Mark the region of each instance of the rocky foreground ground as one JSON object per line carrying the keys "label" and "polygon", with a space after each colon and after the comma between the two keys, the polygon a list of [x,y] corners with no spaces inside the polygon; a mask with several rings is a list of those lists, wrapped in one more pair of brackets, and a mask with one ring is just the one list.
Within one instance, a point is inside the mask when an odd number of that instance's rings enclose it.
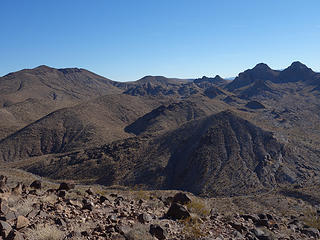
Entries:
{"label": "rocky foreground ground", "polygon": [[262,212],[258,214],[243,214],[239,213],[225,214],[207,204],[208,199],[198,198],[189,193],[177,192],[152,192],[138,191],[100,191],[89,188],[85,190],[77,188],[74,184],[63,182],[55,188],[49,188],[40,180],[36,180],[27,186],[22,183],[16,183],[12,188],[7,182],[7,176],[1,175],[0,180],[0,239],[8,240],[37,239],[51,240],[66,239],[85,239],[140,240],[157,239],[161,240],[168,239],[201,239],[205,240],[242,239],[258,240],[284,239],[320,239],[319,230],[301,220],[303,214],[287,216],[281,216],[268,212]]}

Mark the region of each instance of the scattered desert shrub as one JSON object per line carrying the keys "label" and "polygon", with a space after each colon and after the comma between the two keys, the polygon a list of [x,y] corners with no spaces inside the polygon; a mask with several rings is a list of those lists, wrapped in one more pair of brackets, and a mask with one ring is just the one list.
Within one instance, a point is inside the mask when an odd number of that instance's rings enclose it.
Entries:
{"label": "scattered desert shrub", "polygon": [[182,232],[185,236],[187,240],[196,240],[201,238],[205,236],[204,232],[201,229],[200,220],[197,218],[188,217],[188,218],[181,220],[180,221],[183,226]]}
{"label": "scattered desert shrub", "polygon": [[233,213],[231,212],[229,213],[224,213],[222,219],[222,221],[227,222],[228,222],[232,221],[233,217]]}
{"label": "scattered desert shrub", "polygon": [[205,217],[209,215],[210,211],[206,203],[202,200],[198,199],[194,199],[189,203],[187,205],[188,210],[191,212],[196,214],[201,217]]}
{"label": "scattered desert shrub", "polygon": [[143,190],[139,190],[135,192],[135,198],[141,200],[139,199],[148,200],[150,199],[150,196],[148,192]]}
{"label": "scattered desert shrub", "polygon": [[64,237],[64,233],[55,226],[51,226],[48,225],[44,226],[38,226],[34,229],[31,230],[27,232],[27,239],[40,240],[62,240]]}
{"label": "scattered desert shrub", "polygon": [[142,190],[144,189],[140,186],[136,185],[134,187],[130,189],[130,191],[132,195],[135,200],[141,200],[139,199],[145,200],[149,200],[150,198],[150,193],[148,191]]}
{"label": "scattered desert shrub", "polygon": [[85,195],[85,190],[83,189],[84,190],[80,189],[73,189],[69,191],[66,194],[66,198],[71,199],[76,199],[80,198],[80,197]]}
{"label": "scattered desert shrub", "polygon": [[54,204],[57,200],[57,196],[54,194],[50,194],[46,196],[41,199],[42,202]]}
{"label": "scattered desert shrub", "polygon": [[311,227],[318,229],[320,229],[320,217],[317,213],[317,212],[310,209],[311,210],[309,210],[304,213],[304,217],[303,220],[305,224]]}
{"label": "scattered desert shrub", "polygon": [[133,227],[128,233],[125,233],[125,238],[129,240],[136,240],[140,239],[147,240],[151,240],[153,239],[151,235],[149,233],[147,227],[141,224],[138,224],[134,226]]}
{"label": "scattered desert shrub", "polygon": [[103,189],[98,189],[95,191],[97,195],[101,195],[104,196],[108,194],[108,191],[107,191]]}

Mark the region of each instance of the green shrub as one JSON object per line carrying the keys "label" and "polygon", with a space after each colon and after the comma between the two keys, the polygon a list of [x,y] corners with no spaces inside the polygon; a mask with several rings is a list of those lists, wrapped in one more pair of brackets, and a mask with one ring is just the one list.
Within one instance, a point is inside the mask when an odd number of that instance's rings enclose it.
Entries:
{"label": "green shrub", "polygon": [[187,206],[188,210],[191,212],[196,214],[201,217],[207,217],[209,215],[210,211],[207,206],[205,202],[203,200],[195,199],[188,203]]}

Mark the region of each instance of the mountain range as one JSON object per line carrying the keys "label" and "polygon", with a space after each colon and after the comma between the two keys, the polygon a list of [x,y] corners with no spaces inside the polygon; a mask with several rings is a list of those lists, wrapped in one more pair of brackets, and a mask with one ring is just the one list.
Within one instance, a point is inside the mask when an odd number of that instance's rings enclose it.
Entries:
{"label": "mountain range", "polygon": [[139,186],[149,189],[179,189],[206,196],[226,196],[252,194],[276,188],[280,185],[311,185],[319,180],[320,172],[320,126],[320,75],[300,62],[295,62],[282,71],[274,70],[264,63],[257,64],[254,68],[242,72],[232,81],[219,77],[205,77],[189,80],[156,76],[147,76],[133,82],[116,82],[83,69],[74,68],[58,69],[42,66],[10,73],[0,78],[0,162],[2,166],[22,169],[36,174],[54,179],[69,179],[83,183],[97,183],[107,185]]}

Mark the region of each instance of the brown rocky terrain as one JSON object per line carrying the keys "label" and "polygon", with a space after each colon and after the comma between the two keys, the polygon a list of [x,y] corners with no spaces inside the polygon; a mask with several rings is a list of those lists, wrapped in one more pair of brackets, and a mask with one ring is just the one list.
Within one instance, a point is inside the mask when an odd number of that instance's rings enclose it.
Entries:
{"label": "brown rocky terrain", "polygon": [[[318,239],[317,229],[309,230],[307,226],[318,228],[316,210],[320,202],[318,186],[320,179],[320,127],[320,101],[319,97],[320,75],[300,62],[295,62],[282,71],[272,69],[265,64],[259,64],[253,68],[245,71],[232,81],[225,80],[218,76],[213,78],[205,77],[193,80],[186,80],[156,76],[147,76],[135,82],[116,82],[82,69],[73,68],[57,69],[44,66],[12,73],[0,78],[0,170],[5,169],[5,174],[11,171],[28,171],[43,177],[43,182],[48,184],[55,180],[68,179],[80,184],[101,184],[113,189],[125,188],[121,195],[124,199],[123,208],[136,208],[137,202],[132,203],[128,188],[141,189],[135,192],[152,194],[154,200],[169,192],[173,198],[176,190],[193,192],[192,198],[202,201],[216,202],[227,210],[220,209],[218,214],[223,219],[231,206],[251,215],[248,225],[246,216],[234,215],[231,220],[238,221],[247,230],[223,220],[210,222],[211,218],[188,222],[173,220],[168,223],[171,227],[161,225],[162,217],[168,212],[171,202],[161,209],[153,224],[160,224],[168,233],[165,239],[188,239],[185,229],[202,226],[201,231],[206,233],[207,239],[237,239],[292,239]],[[10,239],[18,230],[26,239],[32,239],[27,232],[39,229],[45,218],[33,216],[36,224],[17,229],[17,215],[11,223],[3,217],[3,226],[10,227]],[[43,189],[33,192],[27,187],[16,199],[34,198],[34,202],[39,202],[41,198],[47,198],[51,193]],[[274,221],[280,226],[286,226],[277,230],[271,225],[265,226],[264,230],[268,236],[257,236],[256,223],[261,220]],[[101,193],[79,193],[79,200],[84,206],[87,197],[99,210]],[[59,213],[51,208],[60,202],[70,212],[69,203],[53,192],[55,203],[45,207],[47,212],[52,212],[53,217]],[[142,224],[146,239],[158,229]],[[57,225],[54,231],[62,230],[63,238],[72,233],[71,228],[62,228]],[[135,239],[114,228],[114,234],[123,239]],[[1,197],[8,201],[14,194],[6,189]],[[274,220],[252,215],[263,213],[272,214]],[[292,216],[280,213],[288,208],[293,209]],[[137,222],[125,223],[132,231]],[[98,238],[99,234],[81,237],[89,239]],[[140,213],[156,210],[142,208]],[[210,234],[222,228],[220,235]],[[162,199],[153,204],[167,204]],[[301,221],[291,227],[290,221]],[[89,226],[88,235],[95,231]],[[108,235],[100,236],[108,239],[112,234]],[[111,195],[109,201],[116,201]],[[76,213],[82,215],[82,208]],[[191,211],[187,205],[187,210],[192,216]],[[88,214],[91,219],[97,216]],[[75,217],[70,215],[70,222]],[[195,196],[208,197],[202,199]],[[134,221],[139,218],[135,214]]]}
{"label": "brown rocky terrain", "polygon": [[55,110],[65,107],[72,106],[84,100],[88,100],[95,97],[110,94],[120,93],[123,91],[112,85],[115,83],[110,80],[83,69],[72,68],[62,69],[56,69],[45,66],[40,66],[33,69],[27,69],[8,74],[0,78],[0,120],[0,139],[9,135]]}
{"label": "brown rocky terrain", "polygon": [[298,177],[299,172],[292,164],[296,159],[285,146],[277,141],[270,132],[266,132],[231,112],[227,111],[189,122],[174,130],[168,131],[158,137],[152,137],[145,135],[118,141],[100,147],[65,154],[48,156],[46,162],[41,158],[30,161],[19,162],[20,167],[39,175],[63,179],[72,171],[73,175],[68,177],[78,181],[87,179],[105,185],[139,185],[149,189],[182,189],[198,194],[213,196],[220,195],[226,196],[247,194],[273,188],[282,183],[294,183],[303,180]]}
{"label": "brown rocky terrain", "polygon": [[[0,237],[5,240],[18,239],[32,239],[36,240],[49,239],[55,240],[66,239],[128,239],[132,240],[149,239],[201,239],[205,240],[246,239],[258,240],[263,239],[318,239],[320,235],[319,231],[315,228],[319,223],[316,216],[317,211],[302,200],[296,201],[280,195],[264,195],[265,202],[272,198],[274,202],[285,199],[296,203],[285,210],[283,215],[271,208],[259,207],[258,199],[230,199],[233,203],[221,203],[224,199],[214,199],[200,198],[188,193],[172,191],[148,191],[136,190],[104,189],[98,186],[91,186],[75,185],[69,182],[53,183],[31,177],[24,183],[15,183],[16,178],[1,175],[0,212]],[[243,205],[255,202],[256,209],[245,209]],[[228,210],[224,209],[228,205]]]}
{"label": "brown rocky terrain", "polygon": [[63,152],[99,145],[102,143],[110,142],[131,136],[122,129],[128,124],[135,120],[142,115],[161,104],[161,100],[157,101],[140,97],[133,97],[126,95],[107,95],[72,107],[60,109],[53,112],[38,120],[0,141],[1,159],[5,161],[11,161],[28,157],[46,154]]}

